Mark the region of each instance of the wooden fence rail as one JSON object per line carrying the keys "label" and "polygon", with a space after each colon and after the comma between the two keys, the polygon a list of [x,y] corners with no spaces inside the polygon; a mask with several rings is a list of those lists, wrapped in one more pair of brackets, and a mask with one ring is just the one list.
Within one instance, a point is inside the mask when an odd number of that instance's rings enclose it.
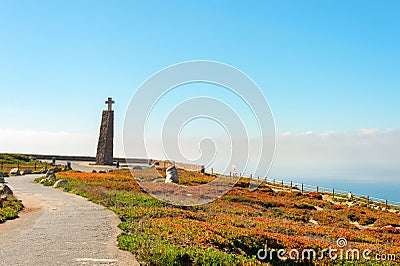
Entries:
{"label": "wooden fence rail", "polygon": [[[363,195],[352,193],[353,192],[338,189],[322,187],[308,184],[289,181],[279,180],[271,178],[262,178],[258,177],[254,178],[252,174],[241,173],[235,174],[229,173],[229,177],[233,175],[247,178],[251,178],[257,182],[265,182],[269,186],[274,189],[286,191],[299,191],[303,193],[316,192],[328,195],[332,195],[333,199],[340,200],[350,200],[360,203],[365,203],[371,206],[376,206],[387,209],[390,207],[400,207],[400,202],[395,201],[391,200],[378,198],[367,195]],[[216,174],[213,168],[211,171],[205,171],[206,173],[211,174]]]}

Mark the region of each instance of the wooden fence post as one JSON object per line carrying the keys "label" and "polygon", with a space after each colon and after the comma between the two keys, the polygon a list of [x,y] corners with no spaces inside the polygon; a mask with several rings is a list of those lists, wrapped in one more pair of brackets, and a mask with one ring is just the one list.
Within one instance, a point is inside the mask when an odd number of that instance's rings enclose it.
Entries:
{"label": "wooden fence post", "polygon": [[388,211],[388,200],[385,200],[385,210]]}
{"label": "wooden fence post", "polygon": [[304,184],[302,182],[301,187],[301,192],[304,193]]}
{"label": "wooden fence post", "polygon": [[332,191],[333,196],[333,200],[335,197],[335,192],[334,187]]}
{"label": "wooden fence post", "polygon": [[291,180],[290,185],[290,192],[292,192],[292,186],[293,182]]}
{"label": "wooden fence post", "polygon": [[213,175],[213,168],[211,168],[211,175]]}
{"label": "wooden fence post", "polygon": [[319,193],[319,186],[316,187],[316,192]]}
{"label": "wooden fence post", "polygon": [[282,190],[284,186],[284,181],[282,179],[281,185],[282,183]]}
{"label": "wooden fence post", "polygon": [[252,178],[252,174],[250,174],[250,180]]}
{"label": "wooden fence post", "polygon": [[19,161],[17,165],[18,171],[20,170],[20,165]]}

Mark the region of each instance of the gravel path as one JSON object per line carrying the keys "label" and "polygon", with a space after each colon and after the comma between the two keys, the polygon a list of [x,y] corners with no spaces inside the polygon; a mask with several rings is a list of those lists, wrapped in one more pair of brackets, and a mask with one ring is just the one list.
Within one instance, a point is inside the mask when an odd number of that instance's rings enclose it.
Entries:
{"label": "gravel path", "polygon": [[8,183],[17,198],[21,200],[25,208],[20,214],[20,218],[0,224],[0,265],[139,265],[132,254],[118,249],[116,239],[120,231],[116,226],[121,222],[114,213],[81,197],[50,187],[46,187],[32,182],[39,175],[29,175],[7,178]]}

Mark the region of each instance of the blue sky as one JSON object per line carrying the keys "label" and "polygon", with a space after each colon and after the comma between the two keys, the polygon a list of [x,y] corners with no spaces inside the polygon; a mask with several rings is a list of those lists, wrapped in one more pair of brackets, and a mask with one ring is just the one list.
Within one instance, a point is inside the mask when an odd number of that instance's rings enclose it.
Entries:
{"label": "blue sky", "polygon": [[[234,66],[250,76],[259,86],[264,93],[274,114],[277,134],[300,138],[291,144],[302,142],[304,136],[324,137],[327,142],[327,132],[335,132],[336,140],[342,138],[339,147],[359,140],[360,136],[371,136],[371,153],[387,157],[392,166],[381,166],[387,170],[399,163],[392,157],[399,154],[394,149],[385,153],[381,153],[375,134],[390,134],[390,141],[385,147],[395,147],[399,144],[400,52],[400,3],[395,1],[6,1],[0,1],[0,79],[2,123],[0,127],[2,151],[23,152],[35,152],[35,147],[41,152],[73,153],[67,146],[33,146],[22,139],[31,136],[31,142],[40,143],[40,131],[51,135],[45,141],[59,137],[64,144],[75,141],[80,144],[74,153],[92,154],[95,149],[101,110],[105,108],[104,101],[110,95],[116,100],[116,139],[122,134],[124,113],[134,92],[149,76],[170,65],[189,60],[209,60],[222,62]],[[328,160],[323,162],[333,167],[336,161]],[[344,154],[319,150],[340,157]],[[400,170],[396,167],[393,176],[399,176]],[[288,147],[289,141],[277,146]],[[27,148],[16,145],[25,142]],[[295,146],[283,150],[298,150]],[[308,145],[302,153],[307,155]],[[318,140],[310,146],[317,147]],[[90,139],[90,144],[83,143]]]}
{"label": "blue sky", "polygon": [[[122,115],[133,92],[150,75],[165,67],[182,61],[202,59],[224,62],[238,68],[249,75],[263,90],[272,108],[276,121],[277,131],[334,130],[347,131],[362,128],[397,128],[400,111],[398,106],[400,77],[400,18],[398,14],[400,4],[396,1],[375,2],[358,1],[264,1],[247,3],[239,1],[125,1],[17,1],[0,1],[0,86],[2,93],[2,113],[13,114],[3,118],[2,128],[65,130],[66,123],[72,131],[91,133],[98,128],[98,109],[103,108],[103,100],[110,95],[117,99],[118,123],[122,123]],[[52,123],[37,123],[41,120]]]}

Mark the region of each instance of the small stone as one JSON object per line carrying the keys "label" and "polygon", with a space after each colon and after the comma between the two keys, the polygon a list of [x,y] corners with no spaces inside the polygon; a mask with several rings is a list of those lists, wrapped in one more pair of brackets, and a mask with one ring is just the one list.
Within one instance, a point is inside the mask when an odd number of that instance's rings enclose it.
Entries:
{"label": "small stone", "polygon": [[64,179],[61,179],[57,181],[53,186],[55,188],[61,187],[65,187],[68,186],[68,181]]}
{"label": "small stone", "polygon": [[46,173],[46,177],[47,177],[54,174],[54,169],[53,168],[49,169]]}
{"label": "small stone", "polygon": [[0,184],[0,196],[12,196],[13,194],[12,190],[6,185],[4,184]]}
{"label": "small stone", "polygon": [[11,168],[10,175],[11,176],[19,176],[20,174],[20,172],[18,168],[13,168],[12,170]]}
{"label": "small stone", "polygon": [[0,172],[0,177],[8,177],[9,175],[9,173],[7,172]]}
{"label": "small stone", "polygon": [[32,173],[32,169],[26,169],[22,171],[21,175],[33,174]]}
{"label": "small stone", "polygon": [[54,173],[57,173],[62,171],[63,170],[59,167],[55,167],[54,169]]}
{"label": "small stone", "polygon": [[54,174],[52,174],[50,175],[46,178],[47,183],[48,182],[55,182],[56,180],[56,175]]}

